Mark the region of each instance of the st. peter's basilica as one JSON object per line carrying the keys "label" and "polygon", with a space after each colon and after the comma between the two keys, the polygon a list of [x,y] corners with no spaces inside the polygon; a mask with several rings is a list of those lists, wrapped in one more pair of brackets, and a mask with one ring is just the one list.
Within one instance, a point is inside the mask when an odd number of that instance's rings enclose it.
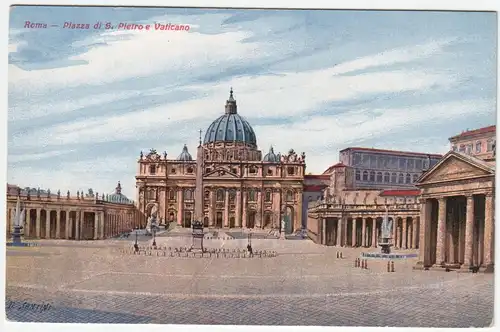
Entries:
{"label": "st. peter's basilica", "polygon": [[154,148],[145,155],[141,152],[136,183],[139,210],[147,216],[155,209],[160,222],[176,221],[179,226],[190,227],[192,221],[198,220],[203,222],[205,226],[223,228],[241,227],[246,228],[279,228],[283,219],[287,233],[301,229],[303,204],[302,199],[305,168],[305,153],[297,154],[292,148],[285,154],[275,153],[272,146],[264,156],[258,147],[256,135],[250,123],[238,114],[236,101],[231,88],[229,99],[226,102],[224,113],[212,122],[205,131],[204,140],[200,139],[194,159],[185,145],[176,159],[170,159],[165,151],[161,156]]}

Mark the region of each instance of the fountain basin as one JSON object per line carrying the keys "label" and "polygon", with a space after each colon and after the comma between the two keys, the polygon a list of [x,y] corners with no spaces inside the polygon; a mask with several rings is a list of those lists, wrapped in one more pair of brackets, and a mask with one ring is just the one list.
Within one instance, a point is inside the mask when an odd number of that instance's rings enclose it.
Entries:
{"label": "fountain basin", "polygon": [[396,259],[400,259],[417,258],[419,254],[415,253],[391,253],[387,254],[375,252],[362,252],[360,256],[363,258],[384,259],[392,260]]}

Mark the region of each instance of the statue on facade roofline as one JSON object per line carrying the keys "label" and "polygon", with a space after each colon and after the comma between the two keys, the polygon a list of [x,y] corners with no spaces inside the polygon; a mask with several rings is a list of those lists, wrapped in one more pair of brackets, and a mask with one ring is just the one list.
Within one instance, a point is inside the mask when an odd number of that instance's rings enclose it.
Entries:
{"label": "statue on facade roofline", "polygon": [[143,159],[144,156],[142,150],[140,152],[140,159]]}
{"label": "statue on facade roofline", "polygon": [[61,193],[59,189],[57,192],[57,198],[59,199],[61,195]]}
{"label": "statue on facade roofline", "polygon": [[51,192],[49,188],[47,191],[47,197],[50,198],[51,194]]}
{"label": "statue on facade roofline", "polygon": [[37,190],[37,198],[40,198],[41,191],[39,187]]}
{"label": "statue on facade roofline", "polygon": [[163,155],[163,156],[166,161],[167,157],[167,152],[165,151],[164,150]]}
{"label": "statue on facade roofline", "polygon": [[68,189],[67,194],[67,199],[71,198],[70,197],[70,192]]}

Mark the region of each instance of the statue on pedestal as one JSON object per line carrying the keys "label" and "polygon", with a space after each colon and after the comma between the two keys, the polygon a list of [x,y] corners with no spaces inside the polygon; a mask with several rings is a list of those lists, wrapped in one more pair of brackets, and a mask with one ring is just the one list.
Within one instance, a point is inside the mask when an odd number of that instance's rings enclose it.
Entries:
{"label": "statue on pedestal", "polygon": [[389,254],[390,252],[390,247],[393,245],[391,240],[392,240],[393,221],[389,219],[388,212],[388,208],[386,205],[386,213],[382,222],[381,227],[381,237],[378,244],[381,248],[382,253]]}

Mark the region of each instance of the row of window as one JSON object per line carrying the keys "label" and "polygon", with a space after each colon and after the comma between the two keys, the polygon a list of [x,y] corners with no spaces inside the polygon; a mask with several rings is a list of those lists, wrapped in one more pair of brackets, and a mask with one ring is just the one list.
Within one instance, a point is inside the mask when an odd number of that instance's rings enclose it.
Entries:
{"label": "row of window", "polygon": [[[430,167],[428,157],[417,157],[411,158],[407,157],[385,156],[380,156],[361,153],[355,153],[353,156],[353,161],[352,166],[364,166],[368,168],[391,169],[419,170],[422,170],[426,168]],[[431,164],[436,162],[431,159]]]}
{"label": "row of window", "polygon": [[[475,146],[475,153],[481,153],[483,150],[482,142],[478,140],[475,144],[471,143],[467,144],[462,144],[457,148],[457,146],[455,145],[452,147],[453,151],[457,151],[458,148],[459,152],[468,154],[472,154],[473,149]],[[491,140],[487,140],[486,148],[486,152],[490,152],[493,151],[493,148],[495,144],[495,140],[489,139]]]}
{"label": "row of window", "polygon": [[366,171],[361,172],[360,170],[356,170],[355,175],[355,179],[358,181],[374,182],[381,183],[398,183],[403,184],[401,183],[410,184],[416,182],[419,176],[417,173],[412,175],[408,173],[405,175],[402,173],[394,173],[384,172],[386,173],[371,171],[370,172]]}
{"label": "row of window", "polygon": [[[154,175],[157,173],[157,166],[155,165],[150,165],[149,168],[149,174]],[[194,171],[193,166],[192,168],[191,166],[187,168],[187,172],[188,174],[192,174]],[[176,173],[176,169],[174,168],[172,168],[171,171],[172,174],[174,174]]]}
{"label": "row of window", "polygon": [[[182,191],[184,200],[193,200],[194,190],[190,189],[186,189]],[[222,189],[218,189],[216,192],[216,202],[225,202],[225,191]],[[248,195],[248,202],[256,202],[257,190],[249,190]],[[168,195],[168,199],[171,201],[176,201],[177,199],[176,191],[172,190],[169,190]],[[236,189],[229,189],[229,201],[234,203],[236,195]],[[292,190],[288,190],[285,195],[285,201],[293,201],[294,195]],[[272,192],[269,190],[265,190],[265,202],[272,202]],[[148,200],[156,200],[156,191],[152,190],[148,192],[147,197]],[[210,196],[210,192],[205,190],[205,200],[209,200]]]}

